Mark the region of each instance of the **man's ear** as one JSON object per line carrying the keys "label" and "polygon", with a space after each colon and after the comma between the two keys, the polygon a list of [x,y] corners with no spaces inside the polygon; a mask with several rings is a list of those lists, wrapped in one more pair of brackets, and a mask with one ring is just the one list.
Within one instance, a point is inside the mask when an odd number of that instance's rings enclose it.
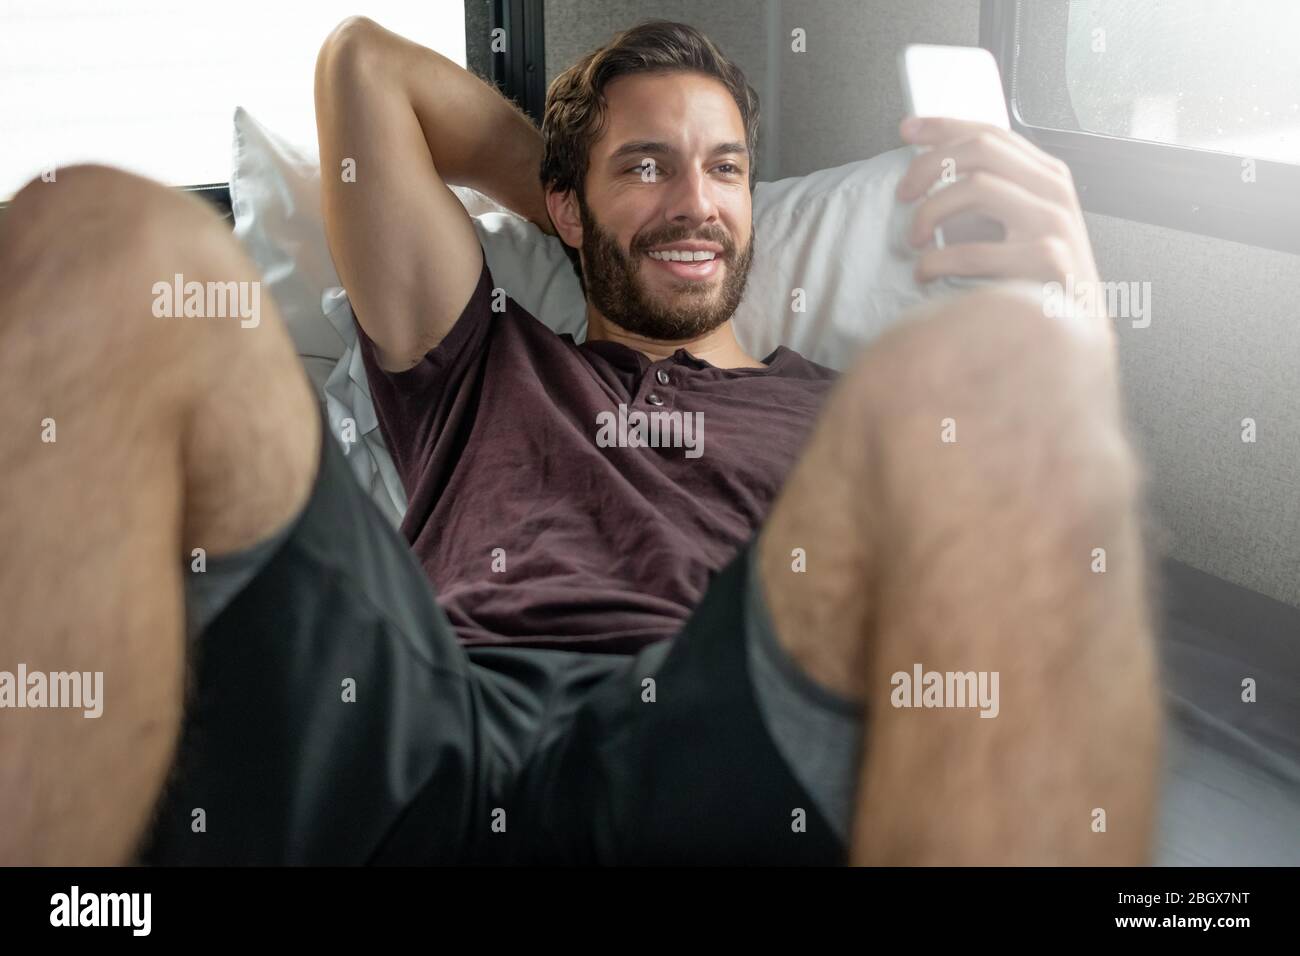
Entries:
{"label": "man's ear", "polygon": [[559,236],[565,244],[575,249],[581,249],[583,233],[581,217],[574,191],[570,190],[562,192],[548,190],[545,197],[551,220]]}

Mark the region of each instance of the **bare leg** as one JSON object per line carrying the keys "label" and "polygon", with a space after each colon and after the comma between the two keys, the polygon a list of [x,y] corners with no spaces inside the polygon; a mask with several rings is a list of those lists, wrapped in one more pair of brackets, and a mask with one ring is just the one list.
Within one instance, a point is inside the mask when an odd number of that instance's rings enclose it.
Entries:
{"label": "bare leg", "polygon": [[[1112,353],[1046,316],[1030,297],[988,288],[942,305],[882,336],[841,383],[763,532],[759,560],[780,641],[811,676],[846,696],[866,701],[868,715],[851,850],[853,863],[920,864],[1097,864],[1146,862],[1152,833],[1159,731],[1157,688],[1140,526],[1141,470],[1124,436]],[[894,673],[913,676],[916,663],[929,672],[999,672],[998,716],[981,719],[978,709],[893,707]],[[807,572],[791,573],[794,548],[806,549]],[[1106,571],[1096,573],[1094,548],[1105,548]],[[950,417],[957,441],[940,440]]]}
{"label": "bare leg", "polygon": [[97,166],[59,169],[55,183],[33,182],[17,196],[0,226],[0,542],[0,604],[7,620],[0,634],[0,669],[103,672],[103,716],[87,720],[80,710],[5,710],[0,716],[0,864],[121,864],[133,852],[171,762],[179,730],[184,670],[182,557],[201,547],[210,557],[245,547],[283,527],[304,505],[316,470],[320,436],[311,389],[268,294],[260,296],[260,324],[245,329],[237,318],[157,318],[152,311],[156,281],[258,281],[256,271],[223,225],[201,202],[139,178]]}

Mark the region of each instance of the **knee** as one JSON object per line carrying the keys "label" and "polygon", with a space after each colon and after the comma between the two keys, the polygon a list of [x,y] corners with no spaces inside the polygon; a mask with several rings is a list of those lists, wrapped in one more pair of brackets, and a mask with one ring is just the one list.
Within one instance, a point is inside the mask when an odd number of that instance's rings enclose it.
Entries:
{"label": "knee", "polygon": [[[0,317],[0,338],[21,328],[73,362],[98,358],[108,370],[128,365],[143,375],[185,361],[213,365],[216,348],[243,348],[243,336],[226,336],[225,328],[247,329],[276,322],[273,304],[264,298],[256,269],[220,218],[201,200],[122,170],[90,165],[58,168],[54,182],[30,182],[15,198],[0,226],[0,283],[10,292],[8,313]],[[169,317],[205,315],[208,311],[231,322],[162,321]],[[195,312],[189,312],[190,285],[202,285]]]}
{"label": "knee", "polygon": [[[969,471],[992,475],[1041,464],[1057,472],[1054,462],[1062,463],[1060,482],[1094,480],[1099,472],[1116,476],[1128,490],[1141,466],[1126,437],[1113,344],[1093,326],[1049,314],[1037,287],[1024,283],[987,287],[932,304],[904,318],[873,344],[846,375],[847,402],[871,432],[876,458],[885,462],[881,481],[900,467],[918,481],[933,468],[947,469],[960,463]],[[1083,461],[1106,466],[1070,469],[1063,463]]]}
{"label": "knee", "polygon": [[1005,420],[1057,406],[1070,406],[1079,412],[1117,413],[1117,373],[1113,345],[1091,325],[1050,315],[1036,285],[1020,283],[986,287],[927,305],[904,316],[868,348],[846,375],[847,387],[864,410],[894,418],[942,410]]}
{"label": "knee", "polygon": [[61,225],[98,216],[103,210],[126,216],[152,183],[124,171],[101,165],[85,164],[53,169],[45,176],[32,179],[14,196],[7,214],[7,224],[18,226],[24,230],[40,229],[50,224]]}
{"label": "knee", "polygon": [[56,247],[70,252],[73,246],[110,258],[115,252],[138,251],[139,242],[161,231],[160,226],[179,215],[190,216],[194,224],[221,223],[215,213],[206,213],[200,202],[156,182],[119,169],[100,165],[86,164],[53,169],[49,178],[34,178],[15,195],[0,225],[0,244],[10,255],[15,247],[41,252]]}

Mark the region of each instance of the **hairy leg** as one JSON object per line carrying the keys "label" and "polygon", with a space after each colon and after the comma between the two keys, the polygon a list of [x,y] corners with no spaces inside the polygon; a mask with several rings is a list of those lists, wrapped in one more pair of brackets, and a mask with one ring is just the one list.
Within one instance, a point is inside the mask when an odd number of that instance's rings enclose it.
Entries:
{"label": "hairy leg", "polygon": [[[933,307],[882,336],[842,380],[760,538],[760,562],[769,604],[781,643],[814,679],[868,707],[851,851],[856,863],[1045,864],[1144,863],[1152,835],[1159,738],[1158,702],[1144,550],[1140,538],[1141,470],[1124,434],[1113,353],[1102,339],[1045,317],[1031,296],[1012,289],[984,289]],[[919,664],[924,672],[998,673],[998,715],[981,719],[978,708],[918,708],[893,705]],[[806,551],[806,572],[791,570],[796,547]],[[1105,548],[1105,572],[1098,569],[1097,548]]]}
{"label": "hairy leg", "polygon": [[182,557],[199,547],[212,557],[246,547],[284,526],[304,505],[314,476],[321,437],[309,384],[268,294],[260,297],[259,324],[244,328],[238,318],[158,318],[153,312],[155,282],[189,281],[254,282],[260,278],[227,229],[201,202],[146,180],[103,167],[70,167],[21,191],[0,222],[0,536],[0,600],[7,622],[0,634],[0,670],[103,672],[102,716],[85,719],[81,710],[19,709],[0,711],[0,864],[116,864],[130,857],[171,763],[180,725],[184,677]]}

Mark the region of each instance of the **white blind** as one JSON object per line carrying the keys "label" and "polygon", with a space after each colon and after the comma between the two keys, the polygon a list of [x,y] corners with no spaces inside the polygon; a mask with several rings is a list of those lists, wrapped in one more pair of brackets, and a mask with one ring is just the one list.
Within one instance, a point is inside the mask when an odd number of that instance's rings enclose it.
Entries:
{"label": "white blind", "polygon": [[231,123],[235,106],[242,105],[260,121],[294,143],[316,148],[313,85],[315,57],[327,33],[347,15],[361,13],[465,66],[464,0],[312,0],[308,4],[269,0],[222,0],[213,3],[167,0],[0,0],[0,199],[6,199],[45,168],[90,161],[119,166],[176,186],[229,180]]}

